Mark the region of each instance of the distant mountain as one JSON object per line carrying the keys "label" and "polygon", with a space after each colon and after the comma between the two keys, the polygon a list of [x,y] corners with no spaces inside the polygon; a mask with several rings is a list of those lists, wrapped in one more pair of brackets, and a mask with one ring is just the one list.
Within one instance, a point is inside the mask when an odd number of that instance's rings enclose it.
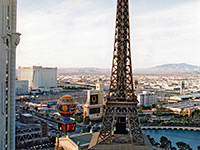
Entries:
{"label": "distant mountain", "polygon": [[[157,66],[150,68],[141,68],[137,69],[133,68],[133,73],[136,74],[156,74],[154,75],[162,74],[166,74],[187,75],[200,75],[200,66],[197,66],[184,63],[181,63],[177,64],[165,64]],[[58,71],[59,74],[108,74],[108,76],[111,72],[111,69],[109,68],[92,68],[89,67],[85,68],[59,68]]]}
{"label": "distant mountain", "polygon": [[112,71],[110,69],[106,68],[92,68],[89,67],[85,68],[60,68],[58,69],[58,73],[63,74],[108,74]]}
{"label": "distant mountain", "polygon": [[174,70],[189,71],[200,70],[200,67],[198,66],[188,64],[184,63],[179,63],[181,64],[167,64],[161,65],[154,67],[154,69],[165,70],[165,71],[168,70]]}
{"label": "distant mountain", "polygon": [[198,74],[199,76],[200,72],[200,66],[197,66],[184,63],[179,63],[177,64],[165,64],[157,66],[151,68],[139,69],[135,69],[135,73],[140,74],[171,74],[184,75],[188,74],[186,75],[194,75]]}

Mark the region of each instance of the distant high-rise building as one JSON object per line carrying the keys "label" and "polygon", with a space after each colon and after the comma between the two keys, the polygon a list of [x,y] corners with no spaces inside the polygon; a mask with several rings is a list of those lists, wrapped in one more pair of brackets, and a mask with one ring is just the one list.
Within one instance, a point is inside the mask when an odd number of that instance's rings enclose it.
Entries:
{"label": "distant high-rise building", "polygon": [[142,93],[137,94],[137,98],[139,102],[139,105],[147,106],[151,106],[157,104],[157,95],[153,92],[142,91],[144,92]]}
{"label": "distant high-rise building", "polygon": [[18,44],[20,40],[19,35],[20,37],[20,34],[16,32],[16,12],[17,0],[1,0],[0,3],[0,122],[1,120],[0,127],[0,149],[3,150],[14,150],[15,148],[15,77],[16,47]]}
{"label": "distant high-rise building", "polygon": [[30,89],[35,88],[44,88],[57,87],[57,67],[53,68],[45,68],[41,66],[35,66],[31,67],[18,67],[18,80],[28,80]]}

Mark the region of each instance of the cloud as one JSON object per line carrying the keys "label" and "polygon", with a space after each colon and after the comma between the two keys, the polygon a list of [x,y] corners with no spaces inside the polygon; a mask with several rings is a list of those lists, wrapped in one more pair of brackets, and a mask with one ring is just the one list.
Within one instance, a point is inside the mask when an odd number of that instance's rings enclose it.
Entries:
{"label": "cloud", "polygon": [[[17,65],[27,66],[36,65],[64,67],[99,67],[104,68],[111,67],[114,38],[115,17],[116,5],[116,0],[75,0],[71,1],[67,0],[33,0],[35,1],[20,0],[18,10],[18,31],[22,33],[21,41],[17,49]],[[135,11],[146,5],[144,0],[140,2],[130,3],[131,13],[131,39],[133,62],[134,68],[145,67],[156,65],[161,63],[178,62],[183,62],[195,64],[199,63],[197,58],[198,50],[200,47],[198,43],[200,28],[199,30],[200,20],[199,12],[200,8],[199,2],[195,1],[188,3],[177,3],[176,6],[168,5],[166,8],[163,4],[162,9],[158,6],[154,11],[153,1],[149,2],[147,9],[140,13]],[[189,55],[196,59],[188,58]]]}
{"label": "cloud", "polygon": [[[113,34],[109,27],[110,25],[114,26],[114,18],[112,24],[106,21],[113,18],[114,16],[111,11],[109,13],[104,10],[101,12],[100,8],[96,10],[98,3],[94,1],[90,0],[84,0],[84,2],[80,0],[76,0],[72,1],[63,1],[54,5],[48,3],[52,8],[47,7],[43,9],[41,9],[39,4],[38,8],[32,9],[31,8],[19,11],[18,20],[18,29],[22,34],[21,38],[21,42],[18,48],[17,57],[17,65],[28,65],[39,64],[47,66],[72,67],[99,66],[101,60],[106,58],[105,53],[111,55],[112,51],[111,49],[113,44],[110,41],[108,34]],[[104,53],[106,48],[109,48],[108,52]],[[107,58],[107,62],[111,62],[111,60]],[[102,5],[105,3],[98,2]],[[104,67],[103,65],[99,67]],[[28,11],[31,9],[31,12]]]}
{"label": "cloud", "polygon": [[200,34],[200,28],[199,30],[200,22],[200,2],[195,2],[193,3],[185,3],[176,7],[169,8],[162,11],[150,12],[146,14],[135,16],[132,17],[132,44],[133,54],[135,57],[134,62],[135,66],[144,67],[154,66],[159,64],[168,63],[177,63],[184,62],[199,65],[198,55],[200,54],[199,50],[200,48],[199,42]]}

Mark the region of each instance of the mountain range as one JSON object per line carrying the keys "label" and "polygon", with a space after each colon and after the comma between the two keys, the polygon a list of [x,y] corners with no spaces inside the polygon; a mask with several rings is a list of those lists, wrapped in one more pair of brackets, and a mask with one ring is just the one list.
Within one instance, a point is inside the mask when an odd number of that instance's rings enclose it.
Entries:
{"label": "mountain range", "polygon": [[191,71],[200,70],[200,66],[197,66],[184,63],[179,63],[181,64],[166,64],[154,67],[156,69],[167,70],[171,71],[169,70],[178,70],[187,71]]}
{"label": "mountain range", "polygon": [[163,74],[174,75],[172,74],[179,75],[199,75],[200,73],[200,66],[197,66],[184,63],[179,63],[177,64],[166,64],[160,65],[150,68],[144,68],[134,69],[134,73],[139,74]]}
{"label": "mountain range", "polygon": [[[133,69],[134,74],[166,74],[187,75],[200,75],[200,66],[197,66],[184,63],[180,63],[176,64],[167,64],[159,65],[154,67],[148,68],[143,68]],[[87,67],[89,68],[60,68],[58,69],[58,73],[63,74],[109,74],[111,73],[111,69],[107,68],[91,68]]]}
{"label": "mountain range", "polygon": [[58,73],[63,74],[108,74],[112,71],[108,68],[97,68],[87,67],[85,68],[60,68],[58,69]]}

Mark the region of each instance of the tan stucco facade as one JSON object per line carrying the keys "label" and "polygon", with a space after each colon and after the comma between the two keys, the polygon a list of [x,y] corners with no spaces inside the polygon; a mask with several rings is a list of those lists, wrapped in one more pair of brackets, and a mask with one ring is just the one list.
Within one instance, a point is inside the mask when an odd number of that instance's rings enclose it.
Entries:
{"label": "tan stucco facade", "polygon": [[92,138],[93,133],[81,133],[83,134],[79,134],[73,135],[69,137],[69,136],[58,138],[56,138],[55,150],[88,150],[88,149],[90,143],[90,139],[87,143],[81,144],[77,143],[79,142],[75,143],[73,140],[73,139],[75,136],[78,140],[79,136],[81,141],[81,136],[87,135],[91,135]]}

